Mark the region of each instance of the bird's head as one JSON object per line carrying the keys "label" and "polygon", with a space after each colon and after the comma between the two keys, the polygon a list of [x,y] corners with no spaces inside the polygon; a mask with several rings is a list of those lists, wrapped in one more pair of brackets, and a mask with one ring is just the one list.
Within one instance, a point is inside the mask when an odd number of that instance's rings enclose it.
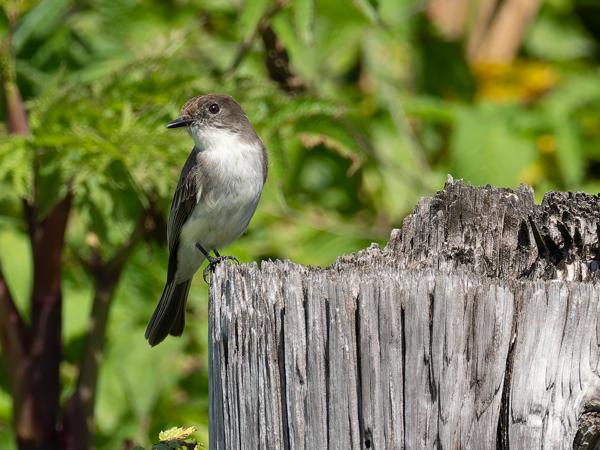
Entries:
{"label": "bird's head", "polygon": [[167,128],[187,127],[191,136],[197,144],[205,145],[211,140],[223,134],[243,136],[247,134],[255,135],[254,131],[249,121],[241,107],[232,97],[220,94],[208,94],[190,99],[181,109],[180,116],[166,125]]}

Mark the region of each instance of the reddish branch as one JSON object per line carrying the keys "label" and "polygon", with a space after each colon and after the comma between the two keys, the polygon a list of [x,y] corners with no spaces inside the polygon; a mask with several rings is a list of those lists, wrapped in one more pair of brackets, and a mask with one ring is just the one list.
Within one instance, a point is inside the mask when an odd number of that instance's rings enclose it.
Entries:
{"label": "reddish branch", "polygon": [[[37,217],[34,186],[32,200],[22,201],[32,249],[33,269],[33,287],[30,312],[32,324],[28,328],[21,318],[6,284],[5,277],[0,272],[0,340],[3,350],[3,359],[11,380],[14,410],[13,417],[19,450],[58,448],[58,426],[60,389],[59,366],[62,356],[61,325],[61,259],[66,227],[72,203],[72,196],[70,192],[54,206],[44,218]],[[16,80],[11,44],[11,33],[16,17],[10,16],[8,36],[0,44],[1,69],[0,73],[9,134],[26,134],[30,132],[25,107]]]}
{"label": "reddish branch", "polygon": [[[16,370],[11,370],[25,354],[28,346],[27,337],[29,331],[17,309],[12,295],[6,282],[6,278],[0,268],[0,342],[3,351],[2,355],[14,386],[17,376]],[[28,134],[29,130],[26,112],[18,87],[14,82],[14,69],[11,51],[11,33],[9,29],[6,39],[0,42],[0,78],[5,101],[5,108],[9,134]],[[9,14],[9,26],[11,30],[14,25],[15,16]]]}
{"label": "reddish branch", "polygon": [[[0,345],[3,351],[4,362],[7,367],[15,367],[25,354],[28,346],[28,329],[17,309],[15,303],[7,285],[3,272],[0,267]],[[17,381],[16,371],[8,370],[11,380],[11,384],[15,385]]]}
{"label": "reddish branch", "polygon": [[23,398],[18,398],[15,403],[17,427],[17,437],[21,448],[58,448],[59,398],[61,388],[59,374],[59,366],[62,359],[62,341],[61,336],[62,324],[61,261],[67,223],[72,204],[72,195],[70,191],[64,198],[55,205],[43,220],[35,220],[35,208],[29,205],[26,216],[30,217],[28,230],[32,247],[33,263],[33,289],[31,301],[31,343],[28,354],[21,363],[27,371],[19,382]]}

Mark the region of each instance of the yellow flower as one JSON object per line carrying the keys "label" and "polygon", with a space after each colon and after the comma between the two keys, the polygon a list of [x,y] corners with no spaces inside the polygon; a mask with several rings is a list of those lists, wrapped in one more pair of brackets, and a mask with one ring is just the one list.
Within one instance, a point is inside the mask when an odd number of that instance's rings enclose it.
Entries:
{"label": "yellow flower", "polygon": [[551,65],[542,62],[525,60],[516,60],[509,63],[475,63],[472,67],[473,73],[477,81],[478,90],[477,97],[497,102],[522,101],[526,102],[535,100],[554,87],[559,82],[559,77]]}
{"label": "yellow flower", "polygon": [[187,438],[197,430],[195,426],[189,427],[174,427],[159,433],[159,441],[179,440],[183,440]]}

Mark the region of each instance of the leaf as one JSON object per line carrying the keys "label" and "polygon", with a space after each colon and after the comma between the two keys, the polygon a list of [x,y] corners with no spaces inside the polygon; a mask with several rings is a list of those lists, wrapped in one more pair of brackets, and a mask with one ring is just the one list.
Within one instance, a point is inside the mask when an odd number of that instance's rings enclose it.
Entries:
{"label": "leaf", "polygon": [[357,142],[355,137],[351,134],[349,129],[341,123],[327,116],[321,117],[316,117],[298,121],[294,127],[302,142],[308,147],[314,147],[321,144],[328,148],[333,150],[340,155],[351,160],[352,164],[348,172],[350,176],[360,167],[366,158],[363,150]]}
{"label": "leaf", "polygon": [[284,10],[272,19],[271,24],[277,37],[281,42],[289,55],[292,71],[296,75],[303,79],[310,80],[316,77],[320,68],[321,60],[315,57],[315,53],[317,50],[317,46],[308,46],[299,35],[296,31],[292,11]]}
{"label": "leaf", "polygon": [[241,13],[238,20],[239,32],[243,40],[246,41],[251,38],[254,34],[259,22],[265,13],[270,3],[270,0],[246,0],[243,5]]}
{"label": "leaf", "polygon": [[536,157],[535,147],[532,141],[528,140],[512,127],[509,120],[513,112],[512,108],[506,108],[489,105],[483,105],[476,109],[463,108],[458,110],[456,116],[456,124],[451,140],[452,176],[464,178],[473,184],[484,184],[488,183],[498,186],[515,186],[520,183],[534,161]]}
{"label": "leaf", "polygon": [[8,19],[7,17],[5,8],[1,7],[0,8],[0,41],[4,39],[8,30]]}
{"label": "leaf", "polygon": [[557,111],[551,118],[556,144],[555,149],[558,162],[558,167],[565,184],[568,188],[572,188],[580,183],[584,175],[584,163],[581,146],[576,132],[576,128],[568,114],[562,114]]}
{"label": "leaf", "polygon": [[[30,288],[32,281],[32,257],[30,249],[30,243],[26,234],[20,231],[16,228],[6,228],[0,231],[0,264],[2,265],[7,282],[14,294],[17,305],[23,314],[27,315],[30,292]],[[0,406],[0,418],[2,415],[2,409]]]}
{"label": "leaf", "polygon": [[276,129],[287,123],[291,123],[299,119],[318,115],[335,116],[340,115],[343,110],[331,102],[309,98],[304,98],[300,99],[295,99],[281,106],[273,115],[269,121],[269,127]]}
{"label": "leaf", "polygon": [[49,34],[50,30],[62,23],[62,20],[72,0],[42,0],[37,5],[27,12],[23,18],[18,23],[18,25],[13,35],[13,44],[15,52],[18,53],[26,42],[32,37],[41,37]]}
{"label": "leaf", "polygon": [[172,450],[178,448],[172,446],[171,443],[167,442],[159,442],[159,443],[152,446],[152,450]]}
{"label": "leaf", "polygon": [[443,101],[433,97],[419,97],[408,98],[405,103],[406,114],[409,116],[417,117],[431,123],[453,124],[454,120],[454,108],[449,102]]}
{"label": "leaf", "polygon": [[197,427],[193,426],[188,427],[173,427],[169,429],[159,432],[159,441],[178,440],[184,440],[197,431]]}
{"label": "leaf", "polygon": [[600,87],[597,82],[597,75],[578,74],[562,82],[560,86],[547,96],[540,105],[540,116],[546,120],[547,127],[544,131],[552,134],[556,142],[555,148],[558,170],[565,186],[572,189],[584,180],[586,162],[582,147],[584,143],[580,127],[578,126],[579,112],[586,108],[593,107],[597,116],[597,106],[600,99]]}
{"label": "leaf", "polygon": [[352,0],[353,3],[358,10],[373,24],[377,24],[380,19],[377,11],[374,7],[369,0]]}
{"label": "leaf", "polygon": [[293,13],[296,32],[300,35],[303,42],[308,45],[312,44],[314,40],[315,5],[313,0],[295,0],[292,5],[293,7]]}
{"label": "leaf", "polygon": [[22,197],[29,198],[32,191],[32,171],[31,166],[33,162],[32,151],[28,144],[28,138],[19,136],[12,136],[12,137],[0,140],[0,186],[5,185],[0,191],[0,199],[10,197],[15,198]]}
{"label": "leaf", "polygon": [[[531,28],[527,34],[527,39],[525,44],[526,50],[536,57],[551,61],[564,61],[573,60],[592,55],[594,53],[595,45],[594,41],[581,32],[581,23],[574,21],[566,21],[555,18],[551,18],[546,15],[541,15],[541,17],[533,22]],[[560,38],[556,37],[560,34]]]}

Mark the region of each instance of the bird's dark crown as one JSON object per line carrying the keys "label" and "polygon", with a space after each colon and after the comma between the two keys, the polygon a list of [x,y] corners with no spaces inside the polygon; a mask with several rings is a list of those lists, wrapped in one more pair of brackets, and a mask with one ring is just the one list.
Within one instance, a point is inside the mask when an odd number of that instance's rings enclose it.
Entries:
{"label": "bird's dark crown", "polygon": [[182,107],[180,118],[191,122],[192,126],[209,127],[227,129],[236,132],[242,132],[253,128],[252,127],[246,115],[241,107],[232,97],[221,94],[206,94],[208,95],[198,96],[191,99]]}

